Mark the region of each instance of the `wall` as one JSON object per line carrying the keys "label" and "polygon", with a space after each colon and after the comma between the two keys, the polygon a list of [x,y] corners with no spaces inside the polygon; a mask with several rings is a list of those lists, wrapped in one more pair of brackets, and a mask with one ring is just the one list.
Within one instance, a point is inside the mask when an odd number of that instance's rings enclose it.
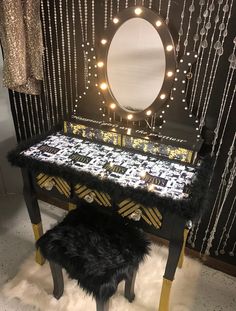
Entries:
{"label": "wall", "polygon": [[[236,34],[236,0],[208,0],[192,1],[180,0],[156,1],[138,1],[159,13],[168,23],[175,41],[178,59],[188,51],[194,50],[199,53],[198,62],[190,69],[194,76],[187,82],[188,108],[199,117],[202,134],[208,143],[207,148],[216,156],[214,174],[211,186],[212,195],[209,212],[195,225],[189,237],[188,246],[193,248],[203,255],[210,255],[221,260],[236,265],[236,207],[235,203],[236,193],[235,179],[236,175],[235,132],[236,128],[235,123],[236,108],[235,99],[235,74],[236,64],[235,60]],[[92,1],[82,0],[41,0],[42,23],[45,49],[44,58],[44,68],[45,76],[42,96],[38,97],[22,95],[14,92],[10,92],[12,111],[18,140],[23,140],[35,134],[43,132],[71,114],[74,105],[85,90],[86,70],[85,56],[82,45],[89,41],[95,48],[105,29],[116,13],[126,7],[134,5],[137,1],[129,0],[124,1],[108,0]],[[211,147],[210,143],[214,135],[216,139]]]}
{"label": "wall", "polygon": [[[7,152],[13,148],[16,144],[15,132],[12,117],[9,99],[8,90],[1,85],[0,88],[0,195],[3,195],[15,193],[22,193],[22,181],[21,176],[19,170],[10,166],[6,158]],[[3,64],[2,55],[0,51],[0,81],[2,81],[2,72]]]}

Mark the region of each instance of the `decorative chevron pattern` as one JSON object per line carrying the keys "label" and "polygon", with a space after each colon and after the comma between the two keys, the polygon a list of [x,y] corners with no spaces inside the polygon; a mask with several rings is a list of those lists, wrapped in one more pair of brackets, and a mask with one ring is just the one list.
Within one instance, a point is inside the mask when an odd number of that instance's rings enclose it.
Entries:
{"label": "decorative chevron pattern", "polygon": [[38,184],[40,188],[48,188],[48,186],[51,186],[51,188],[55,187],[59,192],[60,194],[64,195],[68,198],[70,197],[71,193],[71,189],[68,183],[63,179],[59,177],[50,176],[43,173],[41,173],[36,177],[37,181],[37,185]]}
{"label": "decorative chevron pattern", "polygon": [[126,199],[118,204],[118,212],[121,216],[125,217],[129,217],[130,216],[137,211],[140,212],[140,217],[148,224],[153,226],[157,229],[160,229],[162,222],[161,223],[162,218],[161,214],[157,208],[149,208],[139,204],[129,199]]}
{"label": "decorative chevron pattern", "polygon": [[90,198],[92,203],[93,200],[101,206],[110,207],[112,206],[111,201],[111,197],[106,193],[95,190],[90,189],[83,185],[79,184],[78,183],[75,187],[75,192],[80,199],[84,199],[87,200]]}

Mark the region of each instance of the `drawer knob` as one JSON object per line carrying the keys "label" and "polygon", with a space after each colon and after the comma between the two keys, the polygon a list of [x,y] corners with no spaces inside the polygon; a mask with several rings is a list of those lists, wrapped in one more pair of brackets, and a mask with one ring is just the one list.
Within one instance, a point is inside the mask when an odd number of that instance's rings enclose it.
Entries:
{"label": "drawer knob", "polygon": [[55,185],[55,181],[54,180],[50,180],[48,181],[44,184],[44,188],[49,191],[53,190],[52,189]]}
{"label": "drawer knob", "polygon": [[133,220],[136,221],[140,221],[142,213],[143,212],[139,209],[138,209],[132,213],[128,218]]}
{"label": "drawer knob", "polygon": [[87,203],[92,203],[94,201],[94,197],[90,194],[89,194],[84,197],[85,201],[89,202]]}

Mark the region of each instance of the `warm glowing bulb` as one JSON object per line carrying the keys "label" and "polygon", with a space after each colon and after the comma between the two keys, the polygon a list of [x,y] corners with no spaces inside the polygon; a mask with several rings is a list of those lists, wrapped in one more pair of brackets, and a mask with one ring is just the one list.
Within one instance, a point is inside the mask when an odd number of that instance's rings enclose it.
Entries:
{"label": "warm glowing bulb", "polygon": [[127,117],[128,120],[131,120],[133,117],[132,113],[131,115],[130,113]]}
{"label": "warm glowing bulb", "polygon": [[114,24],[116,24],[120,21],[119,20],[118,18],[114,18],[113,21]]}
{"label": "warm glowing bulb", "polygon": [[161,94],[160,97],[161,99],[165,99],[166,97],[166,95],[165,94]]}
{"label": "warm glowing bulb", "polygon": [[106,90],[107,88],[107,84],[104,82],[100,84],[100,87],[102,90]]}
{"label": "warm glowing bulb", "polygon": [[160,27],[162,23],[159,19],[156,23],[156,26],[159,27]]}
{"label": "warm glowing bulb", "polygon": [[104,65],[105,64],[101,61],[97,63],[97,66],[100,68],[102,68]]}
{"label": "warm glowing bulb", "polygon": [[152,113],[151,109],[150,111],[149,109],[146,113],[147,116],[150,116]]}
{"label": "warm glowing bulb", "polygon": [[110,106],[111,109],[115,109],[116,108],[116,104],[115,103],[111,103]]}
{"label": "warm glowing bulb", "polygon": [[168,78],[169,77],[173,76],[173,72],[172,71],[168,71],[167,74]]}
{"label": "warm glowing bulb", "polygon": [[173,46],[171,45],[167,45],[166,50],[168,51],[172,51],[173,50]]}
{"label": "warm glowing bulb", "polygon": [[102,39],[101,42],[104,46],[107,42],[107,40],[106,39]]}
{"label": "warm glowing bulb", "polygon": [[135,12],[136,15],[140,15],[142,13],[142,9],[140,8],[136,8],[134,12]]}

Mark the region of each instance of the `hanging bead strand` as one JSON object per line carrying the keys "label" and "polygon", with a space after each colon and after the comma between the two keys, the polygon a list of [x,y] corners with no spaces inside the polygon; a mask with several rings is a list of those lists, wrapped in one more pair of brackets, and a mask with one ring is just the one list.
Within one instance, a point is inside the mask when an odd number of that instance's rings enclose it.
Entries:
{"label": "hanging bead strand", "polygon": [[[217,247],[216,253],[221,253],[219,254],[224,255],[225,253],[225,249],[227,245],[228,239],[230,238],[230,234],[234,223],[236,218],[236,209],[232,218],[232,219],[231,223],[230,223],[228,231],[227,230],[228,223],[230,222],[230,219],[233,213],[234,206],[236,201],[236,196],[235,196],[230,208],[226,222],[224,225],[222,232],[222,234],[220,238],[220,240]],[[223,242],[222,248],[220,250],[220,246],[224,237],[225,234],[225,238]]]}
{"label": "hanging bead strand", "polygon": [[52,106],[54,102],[54,104],[55,122],[58,123],[59,119],[58,109],[57,94],[58,93],[57,89],[56,76],[55,65],[55,61],[53,47],[54,45],[52,35],[52,29],[51,18],[50,5],[48,0],[47,2],[48,20],[49,39],[51,52],[52,68],[52,75],[53,89],[54,87],[53,94],[54,99],[52,103],[51,102]]}
{"label": "hanging bead strand", "polygon": [[[51,82],[52,80],[50,76],[49,60],[49,56],[48,47],[46,43],[45,50],[46,54],[45,52],[46,60],[44,57],[43,60],[44,71],[44,75],[45,87],[47,84],[47,93],[48,97],[47,100],[49,100],[48,103],[50,105],[51,109],[51,118],[52,122],[51,126],[54,126],[55,124],[55,112],[53,106],[53,102],[52,87]],[[43,28],[43,32],[45,37],[47,36],[46,25],[45,17],[44,6],[42,2],[41,4],[42,20]]]}
{"label": "hanging bead strand", "polygon": [[63,24],[63,13],[62,4],[62,0],[59,0],[59,8],[60,16],[61,30],[62,48],[62,57],[64,78],[65,102],[66,113],[68,116],[69,112],[68,102],[67,81],[67,76],[66,59],[65,41],[65,37]]}
{"label": "hanging bead strand", "polygon": [[229,11],[229,13],[227,19],[226,25],[225,26],[223,22],[219,27],[220,31],[220,36],[222,32],[223,38],[222,37],[221,47],[216,51],[215,55],[217,55],[217,58],[216,65],[212,67],[213,75],[210,75],[210,78],[208,83],[207,92],[205,99],[206,103],[205,104],[205,108],[201,115],[200,124],[201,128],[203,127],[205,119],[209,104],[215,80],[216,74],[217,72],[220,59],[223,54],[224,50],[223,48],[225,39],[227,36],[227,30],[229,22],[231,15],[233,4],[233,0],[232,1],[230,6],[229,8],[228,2],[227,0],[227,4],[223,7],[224,15],[225,17],[225,13]]}
{"label": "hanging bead strand", "polygon": [[[226,199],[227,198],[233,184],[234,179],[236,174],[236,157],[234,160],[233,167],[231,170],[231,171],[227,184],[223,200],[222,201],[219,206],[218,213],[217,213],[215,221],[209,238],[207,244],[206,250],[205,251],[205,255],[209,255],[210,253],[210,248],[211,250],[213,239],[214,241],[216,231],[218,224]],[[235,133],[228,155],[228,160],[227,158],[225,169],[223,175],[223,179],[224,177],[224,173],[228,171],[230,163],[232,160],[232,156],[235,146],[236,133]]]}
{"label": "hanging bead strand", "polygon": [[[72,56],[71,45],[70,30],[69,17],[69,13],[68,0],[66,0],[66,25],[67,43],[68,47],[67,48],[68,54],[69,72],[69,78],[70,94],[70,102],[73,103],[73,89],[72,85],[73,81],[72,76],[72,68],[71,63],[72,65],[72,61],[71,54]],[[71,114],[71,111],[70,112]]]}
{"label": "hanging bead strand", "polygon": [[[223,114],[224,114],[228,96],[231,85],[232,80],[234,75],[234,72],[235,68],[232,68],[231,63],[230,64],[228,71],[224,89],[222,99],[220,110],[217,121],[217,123],[216,127],[214,131],[214,139],[212,145],[211,156],[213,156],[214,155],[218,137],[221,125]],[[234,55],[235,50],[235,46],[234,46],[232,55]]]}
{"label": "hanging bead strand", "polygon": [[58,78],[57,76],[59,87],[60,109],[61,120],[62,120],[64,116],[63,109],[63,95],[62,88],[61,71],[60,54],[59,46],[58,29],[58,22],[57,18],[56,1],[58,0],[54,0],[54,8],[53,6],[54,12],[54,22],[55,32],[56,42],[57,60],[57,64]]}
{"label": "hanging bead strand", "polygon": [[168,0],[167,10],[166,17],[165,21],[168,26],[169,20],[169,16],[171,4],[171,0]]}
{"label": "hanging bead strand", "polygon": [[190,103],[189,105],[192,111],[194,105],[196,93],[198,88],[198,82],[200,74],[202,64],[202,60],[203,58],[202,54],[205,48],[204,47],[206,43],[204,40],[204,36],[206,32],[205,28],[206,22],[206,20],[208,16],[208,12],[209,0],[207,1],[206,7],[203,13],[203,23],[202,27],[200,31],[200,41],[199,45],[198,52],[199,57],[197,59],[195,72],[193,82],[192,90],[190,99]]}
{"label": "hanging bead strand", "polygon": [[[74,76],[75,94],[75,102],[79,101],[78,100],[78,73],[77,56],[76,39],[76,33],[75,28],[76,30],[75,15],[75,5],[74,1],[76,0],[73,0],[72,3],[72,16],[73,34],[73,44],[74,50],[73,48],[74,58]],[[93,1],[94,3],[94,0]]]}
{"label": "hanging bead strand", "polygon": [[178,41],[176,47],[176,57],[178,58],[179,53],[180,49],[180,46],[181,38],[183,35],[183,25],[185,13],[186,1],[187,0],[184,0],[183,4],[183,8],[181,14],[181,18],[180,27],[178,33]]}

